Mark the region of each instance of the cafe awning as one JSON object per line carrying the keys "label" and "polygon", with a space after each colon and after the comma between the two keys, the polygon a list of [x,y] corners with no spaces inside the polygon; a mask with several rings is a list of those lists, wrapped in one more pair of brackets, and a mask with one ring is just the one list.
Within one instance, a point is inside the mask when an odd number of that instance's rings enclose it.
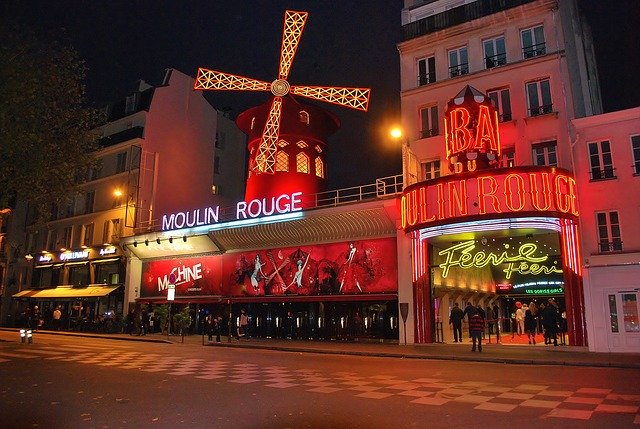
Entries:
{"label": "cafe awning", "polygon": [[13,298],[55,299],[91,298],[105,296],[113,292],[120,287],[119,285],[113,286],[96,285],[96,286],[79,287],[63,286],[59,286],[55,288],[45,289],[34,289],[24,290],[13,295]]}

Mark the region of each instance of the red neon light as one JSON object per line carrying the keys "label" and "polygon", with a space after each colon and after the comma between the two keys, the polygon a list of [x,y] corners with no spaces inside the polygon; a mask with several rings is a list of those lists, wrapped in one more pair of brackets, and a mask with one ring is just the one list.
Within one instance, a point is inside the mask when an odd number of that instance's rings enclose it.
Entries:
{"label": "red neon light", "polygon": [[497,122],[494,126],[492,122],[489,107],[485,105],[480,105],[475,143],[474,148],[481,150],[487,148],[490,150],[499,154],[499,141],[497,135]]}
{"label": "red neon light", "polygon": [[456,109],[453,109],[449,114],[451,122],[451,130],[447,137],[448,154],[456,154],[464,151],[471,147],[473,136],[471,132],[468,128],[471,117],[468,110],[464,108],[460,108]]}
{"label": "red neon light", "polygon": [[512,214],[535,216],[544,216],[578,218],[575,181],[569,172],[555,168],[533,166],[517,169],[495,169],[492,174],[480,174],[468,172],[456,175],[454,180],[447,176],[412,185],[405,190],[401,199],[402,211],[402,227],[406,230],[413,230],[471,216],[495,217]]}

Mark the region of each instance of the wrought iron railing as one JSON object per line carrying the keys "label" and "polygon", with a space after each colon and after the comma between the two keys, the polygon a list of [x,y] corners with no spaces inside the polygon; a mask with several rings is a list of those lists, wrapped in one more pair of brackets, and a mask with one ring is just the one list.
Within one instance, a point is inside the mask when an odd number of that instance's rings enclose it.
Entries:
{"label": "wrought iron railing", "polygon": [[523,48],[523,59],[527,59],[546,54],[546,44],[547,43],[543,42],[541,43],[524,47]]}
{"label": "wrought iron railing", "polygon": [[545,114],[552,113],[553,111],[553,106],[554,105],[551,104],[547,105],[531,107],[529,109],[529,116],[539,116]]}
{"label": "wrought iron railing", "polygon": [[611,179],[616,177],[615,172],[615,168],[611,167],[606,167],[602,168],[592,168],[590,172],[592,182],[593,181]]}
{"label": "wrought iron railing", "polygon": [[449,67],[449,73],[451,78],[459,76],[468,74],[469,70],[468,63],[464,63],[459,65]]}
{"label": "wrought iron railing", "polygon": [[418,86],[423,86],[432,83],[436,81],[436,78],[435,73],[427,73],[425,74],[419,75],[417,78]]}
{"label": "wrought iron railing", "polygon": [[485,57],[485,64],[487,69],[493,68],[499,66],[505,65],[507,63],[506,54],[502,53],[492,56]]}
{"label": "wrought iron railing", "polygon": [[431,129],[421,130],[421,138],[426,138],[436,136],[439,134],[439,130],[437,127]]}
{"label": "wrought iron railing", "polygon": [[619,239],[615,239],[612,241],[604,240],[600,240],[599,244],[599,248],[600,252],[607,252],[622,251],[623,249],[623,242]]}

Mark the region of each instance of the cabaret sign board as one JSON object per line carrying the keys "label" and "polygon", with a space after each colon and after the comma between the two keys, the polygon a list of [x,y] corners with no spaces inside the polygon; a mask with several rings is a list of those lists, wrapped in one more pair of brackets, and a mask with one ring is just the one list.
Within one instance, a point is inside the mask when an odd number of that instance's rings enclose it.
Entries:
{"label": "cabaret sign board", "polygon": [[577,219],[578,211],[575,179],[569,171],[552,167],[532,166],[515,169],[509,168],[462,173],[443,177],[411,185],[404,190],[401,200],[402,227],[406,232],[450,222],[518,216],[548,216]]}
{"label": "cabaret sign board", "polygon": [[224,221],[229,221],[249,219],[294,212],[302,210],[302,192],[295,192],[291,194],[283,194],[277,197],[264,198],[238,202],[235,209],[235,217],[226,218],[221,212],[221,208],[218,206],[174,213],[162,216],[162,229],[163,231],[209,225]]}

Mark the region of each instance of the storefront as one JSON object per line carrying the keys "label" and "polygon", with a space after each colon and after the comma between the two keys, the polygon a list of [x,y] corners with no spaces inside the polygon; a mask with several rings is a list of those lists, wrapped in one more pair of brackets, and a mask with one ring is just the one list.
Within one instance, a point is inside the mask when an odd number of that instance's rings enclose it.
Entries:
{"label": "storefront", "polygon": [[449,340],[447,327],[451,309],[456,302],[462,309],[469,303],[486,311],[489,320],[495,319],[492,310],[495,304],[498,308],[497,322],[505,329],[511,330],[516,306],[532,303],[558,306],[558,314],[564,314],[570,345],[585,345],[584,301],[578,227],[576,181],[570,172],[556,167],[536,166],[497,168],[501,150],[500,146],[497,115],[489,99],[468,86],[448,104],[445,119],[446,151],[452,174],[412,185],[404,189],[402,199],[402,229],[412,237],[414,308],[417,320],[425,321],[415,327],[416,342]]}
{"label": "storefront", "polygon": [[21,291],[14,295],[14,323],[18,325],[25,324],[30,312],[38,311],[43,328],[54,328],[53,311],[58,307],[62,314],[61,321],[54,327],[62,329],[97,331],[103,330],[116,331],[118,321],[122,319],[124,297],[123,278],[125,273],[122,252],[119,247],[110,245],[99,247],[40,254],[33,257],[32,288]]}

